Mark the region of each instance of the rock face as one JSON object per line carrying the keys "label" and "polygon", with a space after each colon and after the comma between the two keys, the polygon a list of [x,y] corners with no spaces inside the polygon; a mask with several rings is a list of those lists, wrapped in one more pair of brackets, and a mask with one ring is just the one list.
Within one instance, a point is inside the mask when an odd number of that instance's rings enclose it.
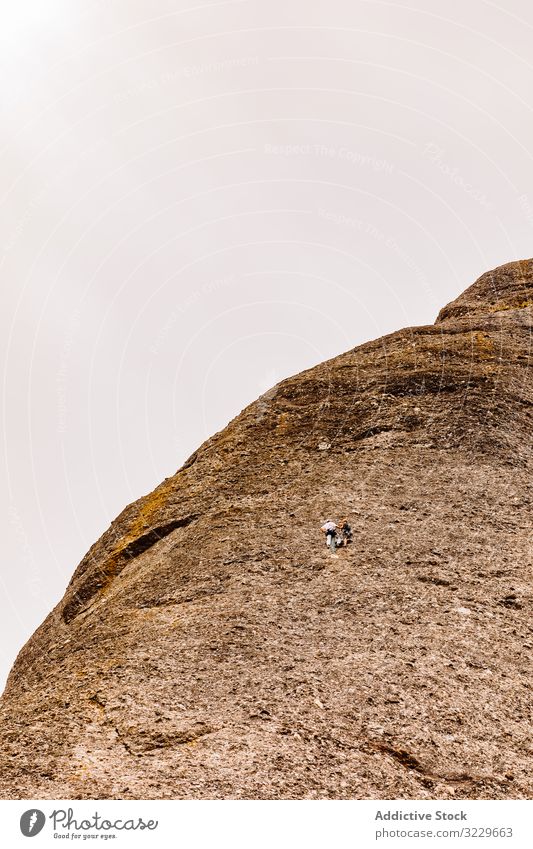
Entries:
{"label": "rock face", "polygon": [[[0,796],[13,798],[533,798],[532,657],[532,367],[533,259],[489,271],[439,315],[435,325],[405,329],[350,351],[276,385],[202,446],[173,477],[125,509],[79,564],[63,598],[19,654],[0,705]],[[332,558],[318,529],[326,519],[349,515],[354,531],[354,543]]]}

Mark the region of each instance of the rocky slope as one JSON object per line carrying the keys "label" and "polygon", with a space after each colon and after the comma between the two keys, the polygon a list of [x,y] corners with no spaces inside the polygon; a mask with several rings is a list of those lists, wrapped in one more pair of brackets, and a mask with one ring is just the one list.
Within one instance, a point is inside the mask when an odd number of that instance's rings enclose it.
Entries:
{"label": "rocky slope", "polygon": [[[0,796],[8,798],[533,798],[532,685],[532,390],[531,371],[533,259],[507,265],[486,274],[440,313],[435,325],[405,329],[354,349],[276,385],[201,447],[174,476],[124,510],[79,564],[62,600],[19,654],[0,706]],[[350,515],[355,541],[336,558],[327,553],[318,528],[326,518]]]}

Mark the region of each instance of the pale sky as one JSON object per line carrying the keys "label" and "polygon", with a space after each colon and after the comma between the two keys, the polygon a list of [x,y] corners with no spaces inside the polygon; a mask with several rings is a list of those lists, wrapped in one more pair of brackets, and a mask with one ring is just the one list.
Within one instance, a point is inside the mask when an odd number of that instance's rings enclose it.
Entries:
{"label": "pale sky", "polygon": [[174,473],[191,452],[260,394],[285,377],[401,326],[433,322],[439,309],[490,267],[532,255],[533,217],[533,8],[526,0],[447,2],[440,0],[239,0],[201,3],[190,0],[26,0],[16,5],[3,0],[0,39],[3,139],[0,155],[2,432],[0,506],[2,534],[0,689],[19,649],[60,598],[79,560],[125,506]]}

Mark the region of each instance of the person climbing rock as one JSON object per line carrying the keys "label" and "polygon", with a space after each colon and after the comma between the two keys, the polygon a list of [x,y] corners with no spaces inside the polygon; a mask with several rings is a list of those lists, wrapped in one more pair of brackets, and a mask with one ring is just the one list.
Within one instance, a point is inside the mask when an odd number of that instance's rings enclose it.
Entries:
{"label": "person climbing rock", "polygon": [[351,543],[353,538],[353,534],[352,529],[349,523],[347,518],[343,518],[339,524],[340,532],[342,539],[342,545],[346,546]]}
{"label": "person climbing rock", "polygon": [[325,541],[326,547],[331,548],[332,552],[335,550],[337,530],[337,524],[331,520],[329,520],[324,523],[320,530],[325,534]]}

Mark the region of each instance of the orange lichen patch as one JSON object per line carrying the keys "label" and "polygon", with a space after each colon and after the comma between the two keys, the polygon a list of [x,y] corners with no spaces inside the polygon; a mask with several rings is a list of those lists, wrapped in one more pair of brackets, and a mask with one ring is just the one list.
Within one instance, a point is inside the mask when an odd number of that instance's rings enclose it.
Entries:
{"label": "orange lichen patch", "polygon": [[520,301],[512,302],[501,302],[497,303],[490,307],[490,312],[495,312],[502,311],[523,309],[524,308],[533,306],[533,300],[529,299],[525,299]]}
{"label": "orange lichen patch", "polygon": [[477,331],[473,335],[473,348],[479,359],[486,360],[492,359],[494,356],[494,342],[488,334]]}
{"label": "orange lichen patch", "polygon": [[145,497],[140,506],[138,511],[126,533],[113,548],[112,555],[119,554],[132,542],[139,537],[146,528],[152,523],[157,512],[167,504],[169,495],[173,488],[174,482],[171,477],[160,485],[151,493]]}
{"label": "orange lichen patch", "polygon": [[99,574],[102,578],[101,589],[102,594],[105,594],[110,584],[118,573],[119,569],[117,558],[112,557],[99,567]]}
{"label": "orange lichen patch", "polygon": [[105,595],[114,579],[122,567],[121,555],[130,544],[136,541],[147,528],[152,524],[157,513],[167,504],[169,495],[173,487],[173,481],[170,477],[159,486],[142,501],[138,511],[126,532],[114,546],[108,559],[99,566],[99,575],[101,579],[100,594]]}
{"label": "orange lichen patch", "polygon": [[278,416],[277,430],[281,432],[286,431],[289,425],[289,416],[287,412],[283,412]]}

